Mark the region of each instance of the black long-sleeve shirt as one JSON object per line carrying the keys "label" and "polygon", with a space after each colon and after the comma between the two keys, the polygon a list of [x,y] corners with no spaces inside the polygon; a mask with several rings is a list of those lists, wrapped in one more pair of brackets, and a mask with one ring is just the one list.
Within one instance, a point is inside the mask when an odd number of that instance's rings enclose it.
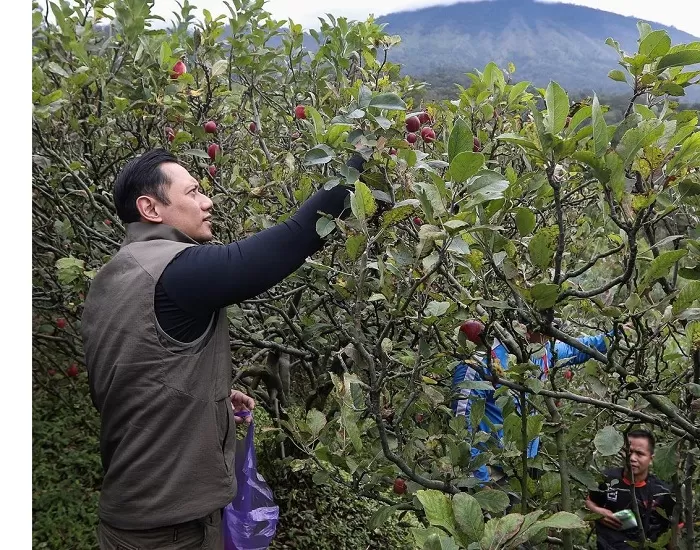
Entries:
{"label": "black long-sleeve shirt", "polygon": [[329,190],[320,190],[307,200],[294,215],[285,221],[242,240],[225,245],[206,244],[187,248],[166,267],[157,284],[155,294],[155,312],[161,328],[171,337],[182,342],[192,342],[204,333],[214,312],[222,308],[251,298],[271,288],[299,268],[308,256],[322,248],[323,242],[316,232],[316,223],[320,216],[319,211],[337,217],[342,213],[348,190],[340,184]]}

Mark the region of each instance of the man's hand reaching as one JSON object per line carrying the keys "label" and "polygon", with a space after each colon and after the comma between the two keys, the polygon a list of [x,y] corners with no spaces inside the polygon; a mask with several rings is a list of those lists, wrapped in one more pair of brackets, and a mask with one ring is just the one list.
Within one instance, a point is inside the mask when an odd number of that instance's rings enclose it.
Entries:
{"label": "man's hand reaching", "polygon": [[235,413],[247,412],[248,414],[235,416],[235,422],[239,424],[244,422],[248,424],[252,423],[252,416],[250,413],[255,409],[255,402],[252,398],[237,390],[231,390],[230,398],[233,409]]}

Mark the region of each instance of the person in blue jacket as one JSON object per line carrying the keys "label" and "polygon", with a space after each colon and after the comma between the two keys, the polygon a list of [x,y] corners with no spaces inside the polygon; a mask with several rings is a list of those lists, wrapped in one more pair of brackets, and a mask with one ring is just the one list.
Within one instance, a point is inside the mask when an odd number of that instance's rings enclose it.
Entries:
{"label": "person in blue jacket", "polygon": [[[467,426],[471,431],[470,417],[472,398],[482,398],[485,403],[484,417],[480,422],[477,429],[487,433],[493,432],[490,424],[503,426],[504,421],[503,412],[496,402],[495,390],[471,389],[458,386],[464,382],[483,380],[478,372],[467,362],[461,362],[456,366],[452,379],[452,388],[461,395],[452,404],[453,414],[466,416]],[[548,376],[552,361],[553,355],[550,343],[546,336],[540,333],[528,333],[528,338],[531,343],[542,343],[543,349],[530,357],[530,362],[539,367],[541,372],[540,379],[544,380]],[[564,365],[577,365],[585,362],[591,357],[568,344],[557,341],[555,347],[557,362],[568,360]],[[495,339],[490,350],[492,367],[496,370],[508,368],[508,351],[505,345]],[[603,353],[607,352],[606,334],[576,338],[582,343]],[[474,469],[474,475],[480,482],[488,482],[491,478],[489,470],[485,464]],[[535,458],[539,452],[540,440],[539,436],[528,443],[528,458]],[[476,351],[474,360],[482,362],[484,371],[488,373],[485,351]],[[471,449],[472,461],[483,451],[475,444]],[[499,428],[495,434],[500,446],[504,438],[503,429]],[[519,401],[515,398],[516,410],[520,410]]]}

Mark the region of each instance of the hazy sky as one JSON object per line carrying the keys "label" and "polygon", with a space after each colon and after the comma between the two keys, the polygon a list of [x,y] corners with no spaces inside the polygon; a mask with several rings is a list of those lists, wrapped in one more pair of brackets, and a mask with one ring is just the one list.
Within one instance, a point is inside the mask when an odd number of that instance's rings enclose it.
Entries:
{"label": "hazy sky", "polygon": [[[335,16],[345,16],[350,19],[363,20],[371,13],[376,17],[390,13],[437,5],[445,5],[457,3],[453,1],[419,0],[322,0],[268,0],[264,8],[277,19],[287,19],[291,17],[294,22],[302,24],[305,28],[318,26],[318,17],[330,13]],[[647,20],[678,28],[700,38],[700,0],[572,0],[564,3],[581,5]],[[190,0],[196,7],[209,9],[213,16],[230,13],[221,0]],[[155,12],[169,21],[172,16],[172,12],[178,10],[175,0],[155,0]],[[561,0],[540,0],[544,2],[557,2]]]}

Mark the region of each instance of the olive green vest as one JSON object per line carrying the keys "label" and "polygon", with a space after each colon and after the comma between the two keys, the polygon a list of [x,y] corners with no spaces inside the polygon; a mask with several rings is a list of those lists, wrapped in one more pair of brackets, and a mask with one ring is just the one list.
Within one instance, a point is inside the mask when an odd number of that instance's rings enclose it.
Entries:
{"label": "olive green vest", "polygon": [[[202,517],[230,502],[234,496],[233,463],[235,443],[235,425],[230,399],[232,367],[226,309],[216,312],[205,334],[195,342],[184,344],[166,335],[157,322],[154,307],[155,286],[166,266],[183,250],[197,243],[169,225],[140,223],[128,224],[126,238],[118,252],[95,276],[85,302],[81,328],[92,400],[101,415],[101,452],[104,474],[98,513],[102,520],[120,529],[145,529],[176,524]],[[206,277],[194,284],[207,285]]]}

